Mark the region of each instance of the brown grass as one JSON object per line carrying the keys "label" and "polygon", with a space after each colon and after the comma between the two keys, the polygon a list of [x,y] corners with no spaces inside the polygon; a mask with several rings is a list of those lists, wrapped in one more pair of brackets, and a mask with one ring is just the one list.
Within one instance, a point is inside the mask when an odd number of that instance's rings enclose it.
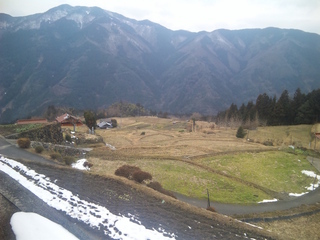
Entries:
{"label": "brown grass", "polygon": [[[116,118],[119,128],[106,130],[96,130],[97,134],[103,137],[105,142],[115,147],[115,152],[104,146],[96,147],[90,154],[90,160],[93,164],[91,171],[105,176],[109,175],[113,176],[116,169],[125,164],[136,165],[148,171],[152,174],[154,181],[158,181],[166,187],[160,173],[153,172],[152,169],[157,169],[154,164],[175,160],[185,160],[201,163],[201,160],[211,156],[215,156],[232,155],[233,153],[250,152],[262,152],[270,150],[277,150],[280,148],[288,148],[288,144],[313,149],[313,140],[311,135],[319,126],[302,125],[296,126],[266,127],[260,127],[255,130],[250,130],[249,134],[250,142],[246,139],[236,139],[236,129],[217,127],[212,128],[212,123],[196,121],[197,127],[195,132],[188,132],[191,123],[177,119],[162,119],[154,117],[137,117],[135,118]],[[257,224],[275,233],[282,239],[318,239],[317,228],[317,223],[320,219],[320,214],[316,214],[311,216],[298,218],[288,221],[276,221],[269,223],[261,223]],[[271,141],[274,146],[266,146],[262,144],[266,141]],[[197,181],[196,177],[185,180],[186,184],[191,181]],[[318,144],[318,150],[320,150],[320,144]],[[144,135],[140,134],[144,131]],[[178,165],[183,163],[180,161]]]}

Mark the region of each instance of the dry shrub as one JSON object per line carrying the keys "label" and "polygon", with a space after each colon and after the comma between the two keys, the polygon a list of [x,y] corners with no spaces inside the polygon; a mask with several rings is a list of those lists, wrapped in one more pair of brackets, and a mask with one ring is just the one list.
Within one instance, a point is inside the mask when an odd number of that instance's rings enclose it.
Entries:
{"label": "dry shrub", "polygon": [[65,164],[70,166],[71,164],[75,162],[75,159],[73,157],[69,156],[65,156],[63,159],[65,163]]}
{"label": "dry shrub", "polygon": [[134,172],[138,171],[142,171],[141,170],[139,167],[127,165],[124,165],[120,167],[115,171],[115,175],[125,177],[129,179],[132,179],[133,177]]}
{"label": "dry shrub", "polygon": [[263,143],[265,146],[273,146],[273,142],[270,140],[268,140]]}
{"label": "dry shrub", "polygon": [[41,153],[44,151],[44,147],[39,145],[40,146],[36,146],[35,148],[35,152],[40,154]]}
{"label": "dry shrub", "polygon": [[29,138],[19,138],[17,141],[18,146],[21,148],[28,148],[30,147],[30,143],[31,143]]}
{"label": "dry shrub", "polygon": [[50,158],[54,160],[61,160],[62,158],[61,154],[56,152],[50,154]]}
{"label": "dry shrub", "polygon": [[171,191],[164,189],[160,183],[155,181],[156,182],[151,182],[148,184],[146,185],[149,187],[155,190],[168,196],[172,197],[176,199],[176,197]]}
{"label": "dry shrub", "polygon": [[94,165],[93,164],[86,161],[86,162],[83,163],[83,166],[86,167],[90,168]]}
{"label": "dry shrub", "polygon": [[216,212],[215,208],[211,206],[210,206],[205,209],[212,212]]}
{"label": "dry shrub", "polygon": [[137,182],[141,183],[146,180],[152,180],[152,175],[149,173],[144,171],[138,170],[139,171],[135,171],[132,176],[133,180]]}

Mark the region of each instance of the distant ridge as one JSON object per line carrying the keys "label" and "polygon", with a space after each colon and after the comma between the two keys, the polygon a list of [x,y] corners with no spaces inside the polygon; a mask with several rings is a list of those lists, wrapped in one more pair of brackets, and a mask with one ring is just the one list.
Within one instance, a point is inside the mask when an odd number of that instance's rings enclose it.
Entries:
{"label": "distant ridge", "polygon": [[7,122],[33,115],[39,115],[50,105],[67,106],[79,109],[92,109],[103,108],[119,101],[127,101],[141,104],[147,108],[174,113],[186,113],[199,112],[203,114],[214,114],[229,107],[231,103],[240,104],[256,98],[261,93],[279,96],[285,88],[292,94],[299,87],[303,93],[307,93],[320,87],[320,35],[297,30],[272,28],[260,29],[228,30],[223,29],[210,32],[173,31],[150,21],[138,21],[95,7],[72,7],[68,5],[61,5],[44,13],[23,17],[12,17],[6,14],[0,14],[0,122]]}

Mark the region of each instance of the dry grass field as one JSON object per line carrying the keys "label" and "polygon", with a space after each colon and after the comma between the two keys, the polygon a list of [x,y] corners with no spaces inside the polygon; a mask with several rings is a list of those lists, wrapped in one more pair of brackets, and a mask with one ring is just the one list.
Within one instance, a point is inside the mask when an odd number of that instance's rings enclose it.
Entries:
{"label": "dry grass field", "polygon": [[[199,199],[206,199],[207,189],[209,190],[211,201],[218,202],[241,204],[254,204],[265,199],[271,199],[291,193],[300,193],[305,191],[305,187],[309,186],[315,180],[302,174],[301,170],[317,171],[306,159],[309,154],[319,157],[320,143],[316,144],[314,132],[320,132],[320,125],[279,126],[275,127],[261,127],[250,131],[244,139],[235,138],[237,129],[225,128],[217,126],[213,123],[196,121],[196,131],[191,132],[191,122],[179,119],[165,119],[153,117],[134,117],[130,118],[117,118],[118,128],[104,130],[96,129],[96,136],[88,134],[88,129],[84,126],[76,128],[76,135],[80,134],[88,139],[99,136],[103,138],[104,143],[95,143],[83,145],[78,147],[89,147],[93,149],[88,156],[87,160],[93,164],[91,172],[99,175],[114,176],[115,170],[125,164],[137,166],[153,175],[153,181],[158,181],[165,189]],[[280,239],[318,239],[318,231],[319,213],[310,215],[298,217],[288,220],[280,220],[269,222],[260,222],[256,224],[277,234]],[[310,211],[305,207],[283,213],[271,213],[272,216]],[[295,146],[293,150],[289,145]]]}
{"label": "dry grass field", "polygon": [[[95,145],[88,160],[94,164],[92,171],[104,175],[114,175],[115,170],[125,164],[135,165],[152,174],[153,180],[161,183],[166,189],[189,196],[202,199],[206,199],[206,189],[213,193],[213,201],[232,203],[256,203],[265,199],[273,199],[279,193],[301,193],[314,180],[300,173],[304,170],[316,171],[306,159],[306,153],[300,150],[294,151],[287,146],[291,145],[308,148],[310,142],[313,147],[312,136],[313,126],[307,125],[284,127],[263,127],[249,131],[249,139],[239,139],[235,137],[237,129],[219,127],[212,123],[197,121],[195,132],[190,132],[191,122],[178,119],[165,119],[154,117],[133,117],[131,118],[117,118],[118,128],[105,130],[96,129],[96,134],[102,136],[106,144],[113,146],[117,150],[112,150],[107,145]],[[274,146],[267,146],[262,143],[272,142]]]}
{"label": "dry grass field", "polygon": [[[267,199],[273,199],[279,193],[299,193],[305,191],[305,187],[310,185],[314,180],[302,174],[302,170],[318,171],[306,160],[307,155],[314,154],[320,150],[320,143],[315,145],[314,131],[320,131],[320,125],[310,125],[267,127],[260,127],[255,130],[250,130],[245,139],[239,139],[235,137],[237,129],[223,128],[207,122],[196,122],[197,127],[195,132],[190,132],[191,122],[184,121],[177,119],[163,119],[152,117],[137,117],[135,118],[117,118],[119,128],[106,130],[96,130],[97,134],[103,137],[105,143],[112,145],[117,150],[112,150],[108,147],[102,145],[94,148],[88,160],[94,164],[92,171],[104,175],[114,175],[115,170],[125,164],[135,165],[152,174],[153,180],[161,183],[164,188],[176,192],[189,196],[202,199],[206,199],[206,188],[210,192],[212,201],[243,204],[252,204]],[[319,239],[318,232],[319,213],[308,216],[302,216],[287,220],[280,220],[269,222],[260,222],[255,224],[278,235],[280,239]],[[310,210],[302,208],[288,212],[298,213]],[[286,213],[274,213],[273,216],[281,215]],[[294,150],[288,147],[291,145],[295,146]]]}

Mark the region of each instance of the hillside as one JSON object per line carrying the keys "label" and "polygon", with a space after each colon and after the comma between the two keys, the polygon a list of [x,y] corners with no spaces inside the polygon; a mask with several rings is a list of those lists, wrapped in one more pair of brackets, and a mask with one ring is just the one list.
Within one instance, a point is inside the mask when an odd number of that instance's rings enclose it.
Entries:
{"label": "hillside", "polygon": [[9,122],[18,118],[41,114],[49,105],[66,106],[81,109],[103,108],[121,100],[140,104],[153,110],[180,113],[200,112],[204,114],[214,114],[226,108],[233,102],[238,104],[254,99],[261,93],[278,96],[286,88],[291,94],[299,87],[305,93],[320,87],[320,35],[294,30],[270,28],[232,31],[228,30],[216,30],[212,32],[203,32],[173,31],[150,21],[138,21],[95,7],[72,7],[65,4],[43,13],[24,17],[13,17],[0,13],[0,122]]}

